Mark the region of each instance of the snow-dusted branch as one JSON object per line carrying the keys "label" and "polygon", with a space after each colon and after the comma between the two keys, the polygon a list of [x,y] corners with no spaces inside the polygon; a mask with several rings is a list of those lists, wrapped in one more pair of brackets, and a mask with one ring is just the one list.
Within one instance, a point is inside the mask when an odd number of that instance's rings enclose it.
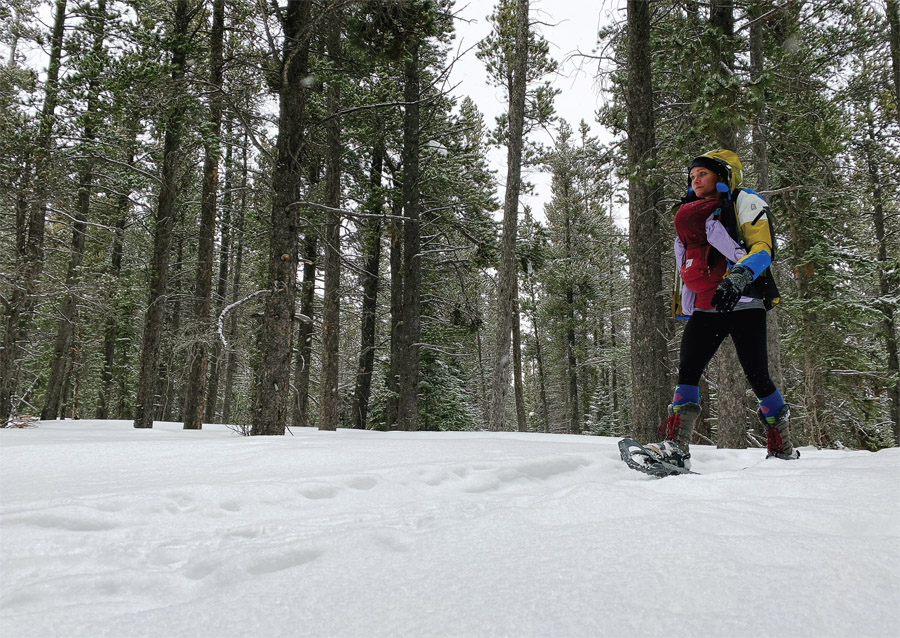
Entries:
{"label": "snow-dusted branch", "polygon": [[217,333],[220,340],[223,345],[223,349],[227,350],[229,346],[226,338],[224,334],[224,325],[225,317],[233,310],[247,302],[259,296],[271,293],[272,289],[263,289],[254,292],[247,296],[224,307],[219,315],[217,323]]}
{"label": "snow-dusted branch", "polygon": [[[217,320],[217,334],[226,351],[229,346],[227,340],[224,334],[224,324],[226,316],[233,310],[247,302],[257,297],[272,293],[273,289],[262,289],[254,292],[237,301],[234,302],[223,308]],[[314,321],[308,316],[300,313],[295,313],[294,318],[309,324]]]}

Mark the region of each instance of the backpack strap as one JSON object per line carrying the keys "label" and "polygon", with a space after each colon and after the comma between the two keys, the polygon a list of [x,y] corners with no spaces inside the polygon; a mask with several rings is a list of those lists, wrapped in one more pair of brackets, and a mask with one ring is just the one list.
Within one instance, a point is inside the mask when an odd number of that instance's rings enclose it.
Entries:
{"label": "backpack strap", "polygon": [[728,232],[729,236],[745,249],[747,247],[741,235],[736,210],[736,200],[742,189],[738,188],[728,194],[722,203],[719,219]]}

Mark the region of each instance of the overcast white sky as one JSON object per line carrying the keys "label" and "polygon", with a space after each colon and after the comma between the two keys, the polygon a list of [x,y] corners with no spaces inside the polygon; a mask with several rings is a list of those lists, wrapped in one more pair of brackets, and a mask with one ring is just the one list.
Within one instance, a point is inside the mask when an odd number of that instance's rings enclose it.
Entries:
{"label": "overcast white sky", "polygon": [[[590,127],[593,135],[605,138],[607,134],[594,119],[595,112],[604,99],[596,80],[597,62],[573,54],[579,53],[591,54],[597,47],[597,33],[601,25],[606,25],[625,16],[618,8],[621,0],[532,0],[530,7],[531,18],[550,45],[550,54],[560,63],[560,72],[552,81],[561,92],[556,99],[556,113],[576,129],[582,118]],[[458,0],[456,10],[461,19],[457,21],[455,47],[458,52],[472,48],[455,65],[450,77],[451,84],[460,83],[455,93],[472,97],[484,115],[486,126],[494,126],[494,118],[508,109],[502,90],[488,85],[484,80],[486,73],[481,61],[476,59],[474,45],[490,33],[490,25],[487,18],[493,11],[497,0]],[[526,178],[536,184],[536,195],[524,200],[531,205],[535,214],[542,217],[544,203],[549,197],[549,176],[531,173]],[[505,177],[505,150],[499,150],[490,154],[500,181]],[[543,140],[546,144],[551,142],[549,137]]]}

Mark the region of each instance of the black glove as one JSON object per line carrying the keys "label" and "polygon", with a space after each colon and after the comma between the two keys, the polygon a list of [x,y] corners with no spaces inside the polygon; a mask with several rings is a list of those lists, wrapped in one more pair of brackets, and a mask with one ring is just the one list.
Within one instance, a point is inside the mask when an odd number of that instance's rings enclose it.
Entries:
{"label": "black glove", "polygon": [[753,273],[749,268],[742,266],[736,266],[731,271],[723,280],[719,285],[712,298],[712,304],[718,312],[731,312],[742,296],[745,289],[753,280]]}

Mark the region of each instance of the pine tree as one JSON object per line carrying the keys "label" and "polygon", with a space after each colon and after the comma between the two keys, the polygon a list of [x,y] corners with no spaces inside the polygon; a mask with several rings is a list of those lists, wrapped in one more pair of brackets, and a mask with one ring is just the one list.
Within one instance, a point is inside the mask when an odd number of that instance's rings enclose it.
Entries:
{"label": "pine tree", "polygon": [[267,286],[271,287],[266,299],[259,340],[260,354],[258,368],[252,434],[257,435],[284,435],[287,418],[287,399],[291,367],[291,350],[294,316],[295,288],[298,260],[297,247],[298,219],[297,202],[302,201],[301,187],[303,183],[306,125],[307,80],[310,42],[316,27],[314,22],[324,17],[313,13],[311,3],[300,0],[290,0],[283,15],[284,40],[278,86],[280,106],[278,125],[278,138],[273,178],[273,200],[271,210]]}
{"label": "pine tree", "polygon": [[82,137],[85,145],[84,154],[86,158],[81,164],[78,174],[78,193],[73,225],[70,259],[65,280],[66,291],[60,307],[60,319],[55,340],[44,404],[41,414],[41,419],[55,419],[59,414],[64,396],[63,390],[68,379],[66,374],[76,329],[79,324],[76,287],[81,278],[80,272],[85,250],[85,240],[89,218],[95,168],[94,151],[90,146],[96,140],[100,107],[99,101],[100,79],[104,63],[104,43],[107,18],[105,0],[99,0],[96,7],[91,11],[88,28],[93,35],[87,67],[87,100]]}
{"label": "pine tree", "polygon": [[361,221],[360,238],[363,257],[361,277],[362,298],[361,309],[360,343],[355,386],[350,412],[351,426],[358,429],[367,429],[368,415],[376,350],[375,345],[380,277],[384,196],[382,185],[382,176],[384,168],[385,145],[383,135],[379,135],[372,147],[369,178],[370,186],[363,212],[368,216]]}
{"label": "pine tree", "polygon": [[630,0],[627,4],[627,78],[626,91],[629,191],[629,258],[631,274],[631,318],[630,333],[631,343],[634,435],[647,441],[655,434],[655,426],[663,417],[665,370],[660,364],[666,359],[663,331],[664,318],[659,296],[662,289],[661,267],[658,256],[661,252],[661,239],[657,210],[660,196],[658,183],[654,176],[656,153],[654,110],[652,92],[650,48],[650,3]]}
{"label": "pine tree", "polygon": [[[735,21],[732,0],[713,0],[710,4],[710,74],[715,78],[717,86],[711,102],[711,109],[715,115],[711,120],[710,137],[715,139],[718,147],[736,150],[740,148],[739,138],[744,116],[743,102],[740,98],[741,84],[735,73],[735,56],[737,45],[735,41]],[[717,446],[725,448],[745,448],[747,444],[746,433],[751,427],[744,405],[744,397],[747,392],[747,386],[732,339],[725,339],[715,357],[718,385],[718,431]]]}
{"label": "pine tree", "polygon": [[[26,164],[34,168],[20,177],[21,195],[16,198],[16,276],[11,297],[6,306],[6,327],[0,354],[0,423],[5,423],[18,409],[16,402],[23,345],[28,342],[41,272],[43,268],[45,233],[54,130],[59,89],[59,79],[67,1],[57,0],[50,40],[50,54],[38,127],[32,148],[28,152]],[[30,199],[26,194],[33,189]],[[11,55],[15,58],[15,47]]]}
{"label": "pine tree", "polygon": [[220,144],[223,104],[222,98],[225,14],[224,0],[214,0],[213,4],[209,51],[209,81],[210,89],[207,139],[204,143],[204,156],[197,265],[194,287],[193,302],[194,341],[191,346],[183,419],[185,429],[201,429],[205,412],[206,386],[209,357],[209,338],[212,332],[210,318],[217,206]]}
{"label": "pine tree", "polygon": [[134,418],[134,428],[151,428],[156,417],[157,399],[156,388],[167,290],[169,283],[170,250],[175,222],[177,199],[179,195],[179,175],[182,159],[180,153],[185,130],[187,91],[184,80],[190,43],[189,32],[197,8],[187,0],[179,0],[173,7],[171,32],[169,36],[171,76],[169,103],[164,125],[165,136],[161,172],[161,184],[154,215],[155,222],[153,251],[150,267],[150,289],[144,323],[140,363],[140,375],[137,387]]}
{"label": "pine tree", "polygon": [[505,119],[501,120],[497,137],[507,145],[507,169],[500,256],[498,269],[497,320],[490,406],[488,417],[490,430],[500,430],[504,428],[507,407],[506,400],[509,384],[511,338],[514,325],[518,293],[515,250],[520,192],[522,188],[521,169],[525,159],[524,148],[527,120],[534,124],[548,120],[552,115],[553,92],[544,87],[532,88],[532,109],[526,109],[529,85],[555,69],[554,63],[548,59],[546,42],[530,29],[529,16],[529,4],[527,0],[503,0],[491,17],[493,32],[480,46],[479,56],[485,62],[492,81],[505,89],[509,106]]}
{"label": "pine tree", "polygon": [[339,114],[341,106],[341,82],[337,73],[342,55],[342,12],[340,8],[333,8],[329,17],[326,40],[327,53],[334,68],[327,84],[327,122],[325,126],[326,150],[325,197],[327,206],[325,230],[324,289],[322,335],[322,371],[319,430],[337,430],[340,408],[339,381],[341,244],[341,182],[342,167],[341,120]]}

